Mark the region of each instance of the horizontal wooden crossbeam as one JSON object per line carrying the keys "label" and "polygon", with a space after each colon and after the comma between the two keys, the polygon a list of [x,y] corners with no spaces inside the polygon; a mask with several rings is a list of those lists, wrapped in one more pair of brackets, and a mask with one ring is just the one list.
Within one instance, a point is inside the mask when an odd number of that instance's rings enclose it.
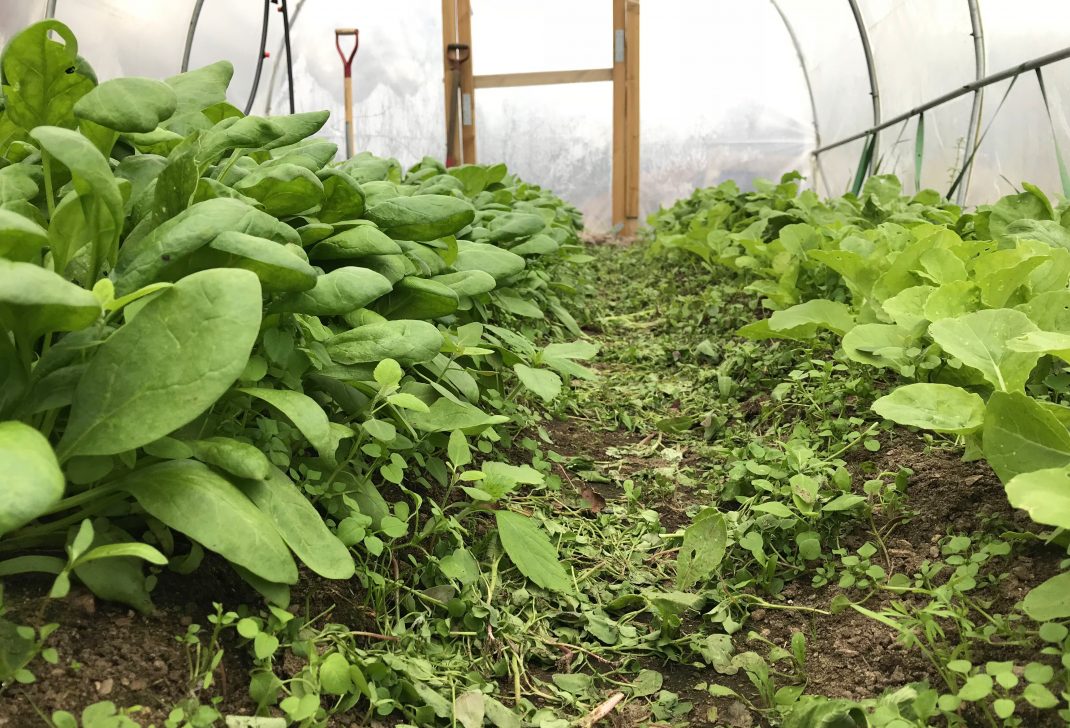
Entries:
{"label": "horizontal wooden crossbeam", "polygon": [[611,68],[591,69],[556,71],[498,74],[477,75],[473,77],[475,88],[496,88],[594,82],[611,81],[613,77],[613,72]]}

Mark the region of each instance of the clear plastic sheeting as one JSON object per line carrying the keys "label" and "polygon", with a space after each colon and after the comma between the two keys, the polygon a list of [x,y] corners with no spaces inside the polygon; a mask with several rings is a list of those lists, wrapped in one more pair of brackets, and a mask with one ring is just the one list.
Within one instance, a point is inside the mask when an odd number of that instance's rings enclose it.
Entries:
{"label": "clear plastic sheeting", "polygon": [[519,87],[476,91],[479,126],[477,143],[480,159],[502,161],[524,178],[551,189],[584,211],[589,229],[606,229],[611,217],[610,187],[612,154],[612,87],[608,82],[558,86]]}
{"label": "clear plastic sheeting", "polygon": [[[334,30],[338,28],[359,28],[360,43],[353,67],[355,149],[397,158],[408,166],[427,156],[442,158],[445,153],[445,117],[442,79],[440,3],[423,0],[394,0],[387,2],[341,3],[324,0],[289,0],[291,17],[295,15],[291,29],[296,110],[328,109],[333,113],[324,133],[344,151],[343,69],[335,44]],[[277,114],[288,111],[285,62],[280,37],[268,45],[272,62],[265,70],[254,112]],[[247,0],[225,0],[258,11],[261,3]],[[352,39],[341,39],[343,49],[352,48]],[[246,14],[258,16],[258,12],[247,10]]]}
{"label": "clear plastic sheeting", "polygon": [[989,71],[996,71],[1023,63],[1035,58],[1070,46],[1070,4],[1062,0],[978,0],[983,23]]}
{"label": "clear plastic sheeting", "polygon": [[[437,5],[419,0],[367,3],[359,7],[322,0],[289,0],[293,60],[295,111],[329,109],[333,115],[322,133],[344,148],[344,111],[342,99],[342,66],[334,44],[334,30],[339,27],[360,27],[362,40],[354,70],[356,148],[414,163],[425,155],[442,156],[444,119],[440,53],[441,21]],[[195,4],[192,0],[159,4],[134,0],[56,0],[56,18],[70,26],[79,39],[81,54],[91,60],[100,79],[131,75],[163,78],[180,72],[187,31]],[[243,110],[250,98],[259,51],[264,5],[258,0],[205,0],[191,45],[190,69],[226,58],[236,68],[227,99]],[[269,6],[267,53],[251,112],[277,114],[288,112],[288,94],[282,19],[278,4]],[[36,6],[36,13],[25,12],[20,1],[17,12],[6,3],[0,6],[0,34],[7,34],[43,16],[46,3],[25,3]]]}
{"label": "clear plastic sheeting", "polygon": [[[170,76],[179,72],[192,3],[183,2],[163,3],[136,3],[125,0],[56,0],[56,17],[71,28],[78,39],[79,53],[89,61],[100,79],[135,75],[159,78]],[[222,43],[225,34],[227,43],[236,44],[224,24],[212,31],[206,27],[204,33],[216,35]]]}
{"label": "clear plastic sheeting", "polygon": [[[813,156],[813,149],[868,130],[874,123],[871,86],[858,27],[847,0],[646,0],[641,15],[641,207],[643,215],[700,187],[732,178],[744,185],[797,168],[823,194],[839,194],[851,187],[865,143],[860,139]],[[354,68],[356,147],[412,164],[427,154],[442,159],[445,149],[440,3],[430,0],[369,0],[360,4],[317,0],[289,0],[295,110],[330,109],[333,115],[323,133],[343,147],[342,67],[334,46],[334,28],[359,27],[361,41]],[[908,192],[919,185],[946,193],[970,154],[967,144],[972,132],[980,138],[964,201],[970,205],[990,202],[1029,180],[1053,195],[1062,192],[1056,147],[1070,155],[1070,60],[1043,68],[1050,108],[1043,103],[1035,72],[1021,75],[1000,108],[1009,80],[983,90],[979,118],[971,125],[974,93],[927,111],[919,164],[916,117],[878,133],[877,171],[897,173]],[[612,132],[612,86],[607,82],[526,88],[478,89],[476,97],[479,160],[503,161],[525,177],[558,191],[585,211],[592,229],[609,227]],[[890,119],[978,78],[969,0],[856,0],[872,53],[882,119]],[[612,64],[611,0],[546,0],[537,4],[515,0],[473,0],[473,61],[476,74],[607,68]],[[122,75],[166,77],[179,71],[195,0],[55,0],[56,17],[71,26],[101,79]],[[983,74],[993,74],[1070,45],[1070,4],[1064,0],[976,0],[984,38]],[[264,4],[250,0],[205,0],[190,52],[191,68],[225,58],[236,66],[229,101],[243,109],[249,101],[259,50]],[[254,113],[286,113],[289,99],[281,13],[271,4],[265,63],[252,107]],[[0,2],[0,41],[46,14],[48,0]]]}
{"label": "clear plastic sheeting", "polygon": [[[1034,72],[1019,77],[1008,95],[1009,81],[996,84],[986,89],[981,128],[991,127],[974,160],[967,204],[981,204],[1014,192],[1025,181],[1035,184],[1050,194],[1061,193],[1061,187],[1053,133]],[[1063,62],[1047,67],[1043,71],[1056,133],[1064,155],[1070,153],[1070,131],[1067,126],[1066,92],[1059,93],[1070,81],[1070,63]],[[1003,107],[997,114],[997,108],[1005,96]]]}
{"label": "clear plastic sheeting", "polygon": [[[809,150],[813,148],[813,126],[805,82],[787,31],[771,3],[740,4],[729,0],[661,0],[642,5],[641,101],[641,214],[645,215],[701,187],[732,179],[748,185],[756,176],[776,178],[788,171],[810,167]],[[605,82],[529,88],[480,89],[477,93],[479,157],[504,161],[517,172],[557,191],[585,211],[588,227],[605,230],[611,219],[610,179],[612,152],[612,85]],[[612,63],[611,2],[578,4],[564,0],[550,0],[536,5],[520,0],[477,0],[473,4],[473,71],[480,74],[611,67]]]}
{"label": "clear plastic sheeting", "polygon": [[[965,96],[925,112],[921,132],[922,149],[919,178],[918,149],[919,129],[918,116],[880,132],[878,171],[883,174],[894,174],[902,180],[904,192],[914,192],[923,187],[929,187],[944,193],[949,191],[966,157],[965,135],[970,119],[972,96]],[[860,146],[855,162],[861,152]]]}
{"label": "clear plastic sheeting", "polygon": [[[928,0],[858,0],[873,56],[882,120],[895,117],[979,78],[968,1],[934,3]],[[822,146],[864,131],[873,125],[870,85],[856,27],[848,3],[841,0],[777,0],[796,33],[812,81]],[[1051,194],[1062,193],[1052,129],[1033,71],[1022,75],[999,113],[995,114],[1008,82],[984,89],[978,133],[982,134],[994,117],[990,132],[982,140],[968,178],[967,205],[982,204],[1014,191],[1024,181],[1034,182]],[[1070,5],[1060,0],[1028,0],[1018,3],[977,0],[984,41],[984,75],[989,75],[1070,46],[1065,30],[1070,20]],[[926,112],[920,185],[946,193],[971,153],[967,147],[974,94],[968,94]],[[898,174],[907,190],[915,188],[917,116],[878,133],[877,172]],[[857,141],[820,154],[820,192],[836,195],[850,189],[865,144]],[[1070,152],[1063,90],[1070,79],[1070,62],[1060,62],[1043,69],[1060,147]]]}
{"label": "clear plastic sheeting", "polygon": [[[190,50],[189,68],[198,68],[225,58],[234,62],[235,70],[228,93],[228,101],[244,110],[251,94],[256,65],[255,60],[259,53],[263,13],[262,2],[245,0],[204,0]],[[283,66],[279,70],[285,79],[285,69],[282,55],[276,56],[282,44],[282,23],[280,14],[273,5],[269,10],[267,50],[270,55],[263,66],[261,82],[266,88],[273,68]],[[66,20],[67,7],[71,0],[58,0],[57,13],[60,18]],[[169,73],[179,73],[182,54],[180,47],[177,58],[168,59],[179,63]],[[189,10],[185,9],[184,23],[181,14],[176,20],[181,26],[189,23]],[[240,33],[232,33],[228,30],[237,27],[247,29]],[[181,33],[181,41],[185,43],[185,33]],[[220,53],[221,48],[226,48],[226,53]],[[134,69],[128,69],[128,73],[135,73]]]}
{"label": "clear plastic sheeting", "polygon": [[[860,3],[874,56],[878,79],[882,114],[887,119],[910,110],[950,90],[975,80],[976,76],[968,4],[964,0],[952,2],[927,2],[923,0],[865,0]],[[964,133],[969,118],[962,123]]]}
{"label": "clear plastic sheeting", "polygon": [[26,0],[17,2],[0,2],[0,42],[5,44],[12,35],[20,29],[44,17],[46,10],[46,0]]}
{"label": "clear plastic sheeting", "polygon": [[[477,146],[480,160],[503,162],[523,177],[551,189],[583,210],[589,227],[605,229],[609,225],[611,213],[610,189],[612,149],[612,86],[608,81],[578,84],[477,89]],[[577,3],[566,0],[547,0],[538,4],[516,0],[472,0],[473,71],[476,75],[602,68],[612,65],[612,3]]]}
{"label": "clear plastic sheeting", "polygon": [[687,0],[659,0],[642,5],[640,206],[642,216],[691,193],[693,189],[732,180],[749,187],[755,178],[777,179],[786,172],[798,169],[808,176],[815,133],[807,89],[790,36],[774,6],[770,2],[748,3],[720,0],[697,3]]}
{"label": "clear plastic sheeting", "polygon": [[849,189],[854,178],[865,145],[862,140],[856,140],[833,149],[820,156],[819,161],[818,190],[822,195],[833,196],[842,194]]}
{"label": "clear plastic sheeting", "polygon": [[612,1],[578,2],[574,0],[546,0],[536,3],[513,0],[472,0],[473,69],[476,74],[498,74],[537,71],[553,71],[608,67],[612,62],[611,34],[612,20]]}
{"label": "clear plastic sheeting", "polygon": [[[866,67],[857,29],[846,0],[777,0],[794,30],[799,42],[801,52],[810,74],[822,143],[830,142],[865,128],[873,124]],[[761,32],[771,34],[776,31],[771,27]],[[798,59],[793,59],[792,66],[798,66]],[[804,82],[799,75],[799,84]]]}

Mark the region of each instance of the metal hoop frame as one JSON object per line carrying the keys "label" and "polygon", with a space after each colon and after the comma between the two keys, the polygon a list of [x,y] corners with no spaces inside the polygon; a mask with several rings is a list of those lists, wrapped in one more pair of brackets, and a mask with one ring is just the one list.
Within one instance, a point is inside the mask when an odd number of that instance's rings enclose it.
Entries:
{"label": "metal hoop frame", "polygon": [[[823,143],[820,131],[817,103],[809,66],[789,17],[778,0],[770,0],[791,40],[807,90],[813,126],[812,177],[815,188],[821,178],[828,193],[828,182],[821,167],[821,154],[851,142],[872,137],[873,149],[868,172],[875,175],[879,168],[878,139],[880,131],[971,92],[973,96],[961,167],[962,183],[956,190],[956,200],[961,206],[966,200],[973,161],[982,137],[980,133],[984,100],[984,89],[993,84],[1058,61],[1070,59],[1070,47],[1037,58],[1009,69],[988,76],[984,33],[979,0],[967,0],[974,54],[975,81],[889,119],[882,119],[881,101],[876,63],[864,16],[857,0],[846,0],[858,33],[867,74],[872,107],[872,126],[836,141]],[[192,46],[205,0],[194,0],[186,35],[181,66],[183,72],[188,70]],[[285,48],[290,90],[290,107],[293,112],[292,63],[289,52],[289,32],[285,34],[280,50]],[[273,64],[266,106],[270,109],[280,57]],[[58,0],[45,0],[44,18],[56,17]],[[296,0],[295,12],[288,18],[290,27],[296,21],[305,0]]]}

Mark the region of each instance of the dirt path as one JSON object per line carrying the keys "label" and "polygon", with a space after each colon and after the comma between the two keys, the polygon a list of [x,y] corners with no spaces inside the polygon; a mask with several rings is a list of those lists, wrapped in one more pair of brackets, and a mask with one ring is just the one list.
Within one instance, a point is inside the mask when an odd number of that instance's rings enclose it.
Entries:
{"label": "dirt path", "polygon": [[[619,505],[626,497],[626,481],[651,484],[653,498],[644,503],[657,514],[665,534],[687,527],[700,509],[713,505],[732,508],[714,496],[734,459],[701,434],[711,414],[678,428],[669,419],[685,419],[694,402],[708,401],[712,381],[685,367],[698,340],[718,342],[733,338],[734,324],[712,316],[703,319],[701,330],[674,331],[665,313],[687,296],[665,306],[614,288],[612,283],[598,293],[611,301],[601,307],[602,318],[589,322],[591,334],[602,345],[601,383],[581,386],[579,415],[546,424],[556,451],[590,469],[573,474],[571,485],[584,499],[601,507]],[[1004,533],[1027,533],[1036,529],[1024,513],[1010,508],[1000,481],[984,462],[963,462],[960,453],[901,428],[887,426],[877,438],[877,452],[856,446],[846,453],[847,466],[861,495],[863,482],[880,474],[900,473],[906,487],[875,510],[871,522],[860,521],[843,528],[839,545],[849,553],[881,534],[881,565],[888,574],[915,575],[948,558],[947,536],[972,536],[977,543]],[[787,584],[767,608],[752,609],[744,627],[732,637],[737,651],[755,649],[754,644],[771,644],[789,653],[795,633],[806,635],[806,668],[784,678],[810,694],[853,700],[873,699],[888,690],[923,681],[940,688],[941,675],[918,649],[906,646],[899,632],[857,611],[835,608],[844,592],[832,585],[815,588],[806,572]],[[662,659],[647,663],[664,673],[665,687],[693,705],[684,725],[772,726],[777,712],[762,708],[760,690],[740,672],[728,676],[700,663]],[[1035,542],[1017,545],[1012,568],[1002,573],[1008,562],[995,562],[981,572],[990,580],[971,595],[997,614],[1010,613],[1030,588],[1057,573],[1062,553]],[[930,598],[876,591],[861,601],[869,610],[925,610]],[[770,405],[768,391],[759,391],[750,399],[734,405],[728,421],[753,422],[754,437],[762,435],[761,413]],[[996,640],[976,650],[982,659],[1030,661],[1036,648],[1016,648]],[[713,681],[739,692],[740,698],[712,697],[705,686]],[[1028,725],[1062,724],[1051,714],[1025,713]],[[692,615],[690,628],[715,632],[717,628]],[[945,625],[949,642],[956,638],[954,626]],[[629,725],[628,716],[617,719],[616,725]]]}
{"label": "dirt path", "polygon": [[[694,605],[659,615],[656,594],[673,594],[679,540],[699,512],[712,505],[731,515],[748,502],[750,482],[774,478],[793,442],[806,443],[812,457],[841,463],[852,493],[868,501],[871,516],[812,521],[825,540],[848,556],[875,542],[873,562],[886,573],[911,577],[975,552],[977,547],[1033,528],[1024,515],[1009,508],[1000,482],[983,463],[964,463],[956,450],[901,429],[879,426],[863,404],[872,393],[858,390],[854,372],[833,362],[830,351],[801,351],[779,344],[741,342],[731,332],[758,313],[739,290],[659,277],[629,248],[595,248],[594,277],[598,285],[584,328],[601,346],[598,381],[582,381],[529,436],[538,446],[513,449],[518,464],[535,455],[560,482],[560,491],[525,493],[524,509],[548,513],[564,559],[576,565],[591,601],[561,605],[542,597],[532,635],[466,631],[466,647],[474,657],[509,645],[524,655],[522,675],[487,674],[508,701],[517,689],[535,705],[574,719],[620,689],[628,693],[602,723],[615,726],[776,726],[792,703],[776,704],[777,696],[813,695],[859,701],[917,681],[941,685],[941,674],[918,649],[905,646],[899,632],[841,603],[845,595],[871,611],[896,610],[912,615],[930,609],[931,595],[840,589],[836,569],[818,586],[814,579],[836,556],[806,562],[785,552],[777,557],[777,576],[762,586],[750,556],[738,544],[731,547],[719,574],[694,587]],[[178,638],[197,624],[204,639],[215,602],[230,610],[259,599],[221,564],[209,558],[192,577],[164,573],[155,594],[159,611],[150,617],[95,600],[82,588],[63,601],[47,600],[48,581],[15,578],[6,586],[5,607],[22,624],[62,624],[50,642],[62,658],[55,666],[36,662],[37,683],[14,686],[0,696],[0,728],[40,727],[49,713],[109,699],[121,707],[145,706],[132,717],[143,725],[162,725],[173,706],[191,697],[210,702],[222,713],[250,714],[248,688],[252,659],[230,632],[211,649],[224,648],[224,657],[208,688],[194,665],[198,649]],[[1028,589],[1056,572],[1061,553],[1024,539],[1014,543],[1013,562],[996,555],[984,564],[972,596],[994,614],[1009,614]],[[359,585],[305,580],[295,590],[295,599],[316,614],[335,605],[333,618],[351,628],[370,628],[367,604]],[[1027,661],[1035,655],[998,637],[985,644],[971,644],[973,659]],[[526,583],[513,572],[501,575],[494,607],[503,610]],[[765,684],[728,658],[754,652],[769,665]],[[716,616],[720,600],[738,600],[731,624]],[[1018,712],[1028,725],[1057,725],[1049,714]],[[384,725],[365,721],[363,707],[331,725]],[[942,621],[947,645],[961,638],[954,623]],[[805,659],[790,658],[800,634],[805,638]],[[288,653],[280,668],[296,672],[302,661]],[[949,535],[968,539],[966,550],[949,549]],[[452,638],[417,649],[440,649],[457,646]],[[868,433],[842,448],[842,438],[854,431]],[[600,620],[598,630],[580,625],[593,614]]]}

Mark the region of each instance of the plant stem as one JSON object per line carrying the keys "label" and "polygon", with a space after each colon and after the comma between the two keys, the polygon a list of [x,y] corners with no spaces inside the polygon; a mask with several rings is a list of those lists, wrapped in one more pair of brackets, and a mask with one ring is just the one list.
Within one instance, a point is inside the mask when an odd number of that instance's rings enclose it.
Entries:
{"label": "plant stem", "polygon": [[838,450],[830,454],[823,459],[827,461],[833,460],[862,442],[866,435],[870,434],[878,425],[878,423],[873,423],[858,437]]}
{"label": "plant stem", "polygon": [[216,175],[215,179],[222,182],[225,177],[229,172],[241,155],[241,149],[234,149],[228,161]]}
{"label": "plant stem", "polygon": [[[60,519],[37,525],[24,527],[8,535],[0,545],[0,551],[17,550],[27,547],[27,542],[33,543],[53,534],[61,531],[103,510],[117,501],[122,495],[114,492],[115,488],[105,486],[110,494],[100,495],[101,488],[90,491],[100,500],[93,502],[91,498],[89,505],[83,509]],[[79,496],[73,496],[71,500]]]}
{"label": "plant stem", "polygon": [[768,602],[760,597],[753,595],[741,594],[738,598],[750,600],[764,608],[791,611],[809,612],[826,616],[830,616],[832,612],[816,608],[802,606],[786,605],[780,605]]}
{"label": "plant stem", "polygon": [[51,155],[46,151],[42,149],[42,161],[45,189],[45,196],[49,219],[51,220],[55,212],[55,206],[51,164]]}
{"label": "plant stem", "polygon": [[89,503],[98,498],[102,498],[114,492],[119,488],[118,481],[113,482],[98,486],[60,500],[42,515],[49,515],[72,509],[80,506],[85,503]]}

